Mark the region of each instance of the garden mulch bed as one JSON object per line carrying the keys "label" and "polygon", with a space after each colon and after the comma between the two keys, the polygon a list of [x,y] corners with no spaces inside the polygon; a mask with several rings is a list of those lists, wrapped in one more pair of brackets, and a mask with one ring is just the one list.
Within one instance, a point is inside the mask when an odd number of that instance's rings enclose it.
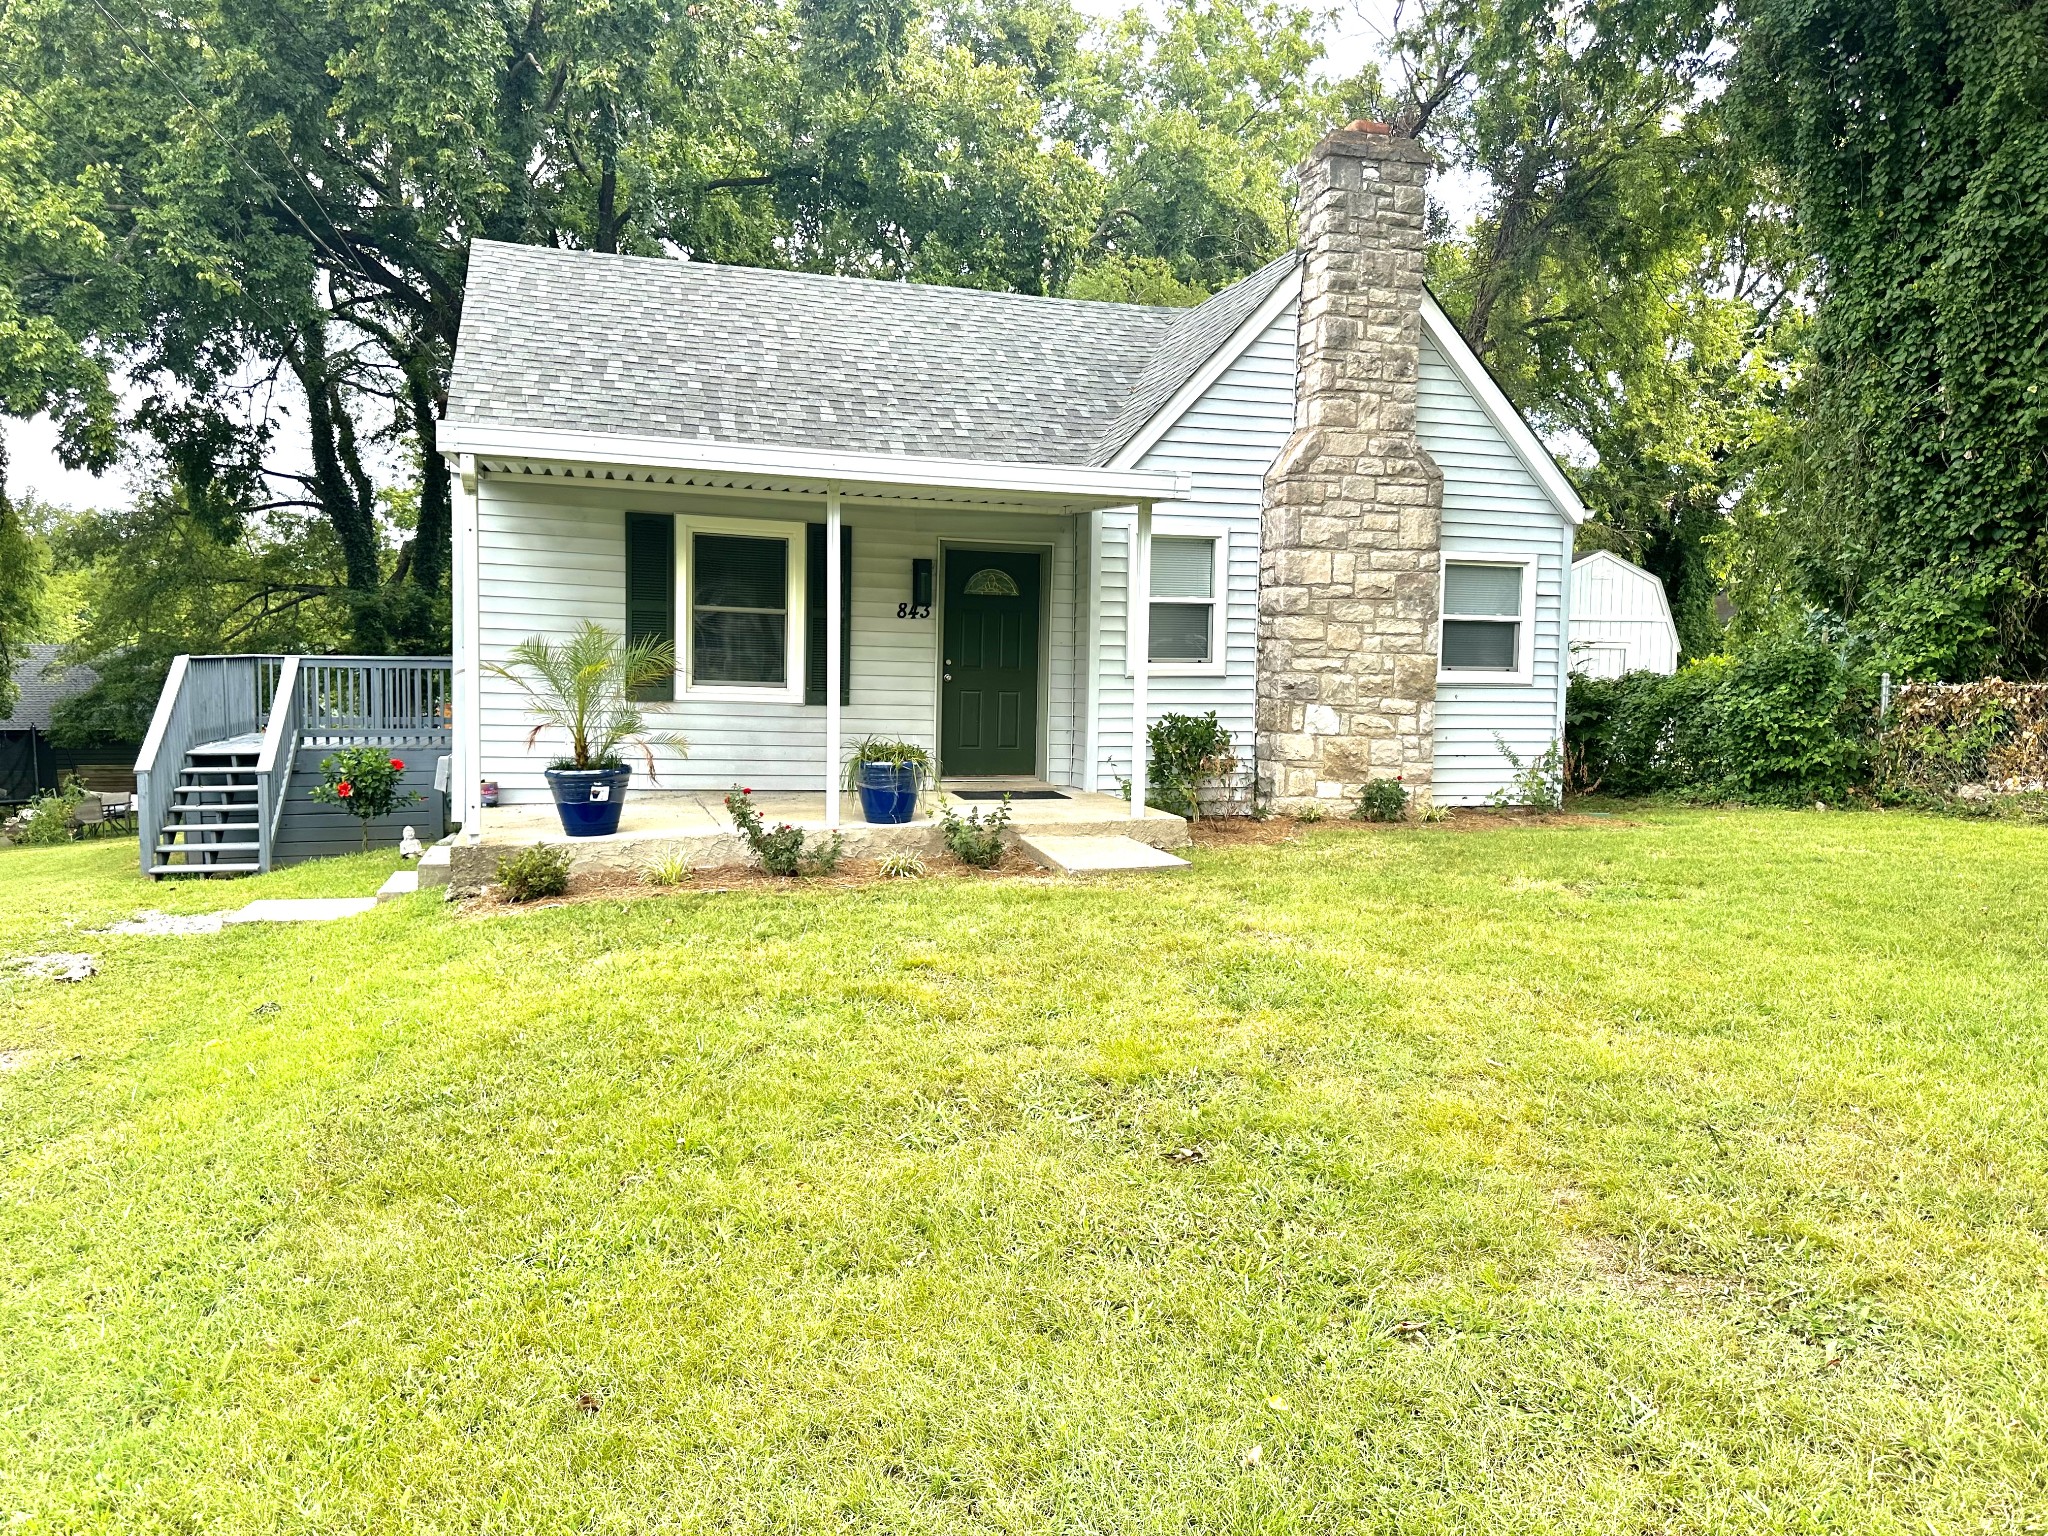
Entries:
{"label": "garden mulch bed", "polygon": [[[622,871],[576,877],[565,895],[522,903],[503,898],[495,888],[459,903],[464,915],[484,916],[598,902],[618,902],[660,897],[809,889],[851,889],[906,880],[882,874],[879,861],[847,860],[831,875],[784,877],[740,865],[695,871],[689,879],[676,885],[654,885]],[[1283,815],[1258,820],[1247,817],[1207,818],[1190,825],[1195,848],[1290,844],[1311,832],[1340,831],[1370,835],[1416,824],[1373,823],[1334,817],[1308,823]],[[1436,828],[1474,833],[1513,827],[1632,824],[1622,818],[1602,813],[1485,808],[1457,810]],[[985,871],[945,857],[930,861],[922,880],[1019,880],[1049,883],[1063,879],[1012,848],[997,867]]]}
{"label": "garden mulch bed", "polygon": [[1059,877],[1012,849],[995,869],[983,870],[949,859],[930,861],[925,875],[913,879],[883,875],[879,861],[846,860],[830,875],[774,876],[757,869],[736,866],[695,871],[687,881],[672,885],[651,885],[624,871],[575,877],[567,894],[524,903],[509,901],[493,887],[483,895],[465,900],[459,905],[464,914],[483,916],[597,902],[613,902],[675,896],[814,889],[854,889],[880,883],[917,883],[936,880],[1035,880],[1048,883]]}

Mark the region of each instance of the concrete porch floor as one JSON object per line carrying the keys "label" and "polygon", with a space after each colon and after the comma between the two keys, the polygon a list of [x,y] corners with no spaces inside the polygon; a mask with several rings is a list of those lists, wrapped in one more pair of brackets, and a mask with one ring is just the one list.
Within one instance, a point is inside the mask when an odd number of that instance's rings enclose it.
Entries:
{"label": "concrete porch floor", "polygon": [[[542,842],[560,845],[570,853],[572,874],[635,873],[659,859],[679,854],[695,869],[741,866],[754,862],[724,805],[724,791],[658,791],[635,786],[628,795],[618,832],[599,838],[567,838],[552,804],[525,804],[485,809],[479,842],[471,844],[458,834],[451,849],[450,885],[456,895],[472,894],[494,879],[497,860],[509,850]],[[1150,807],[1137,819],[1121,796],[1062,789],[1063,798],[1011,800],[1011,832],[1063,836],[1125,836],[1159,849],[1185,848],[1191,842],[1185,819]],[[840,808],[843,858],[873,860],[897,852],[912,852],[929,859],[946,857],[936,816],[942,800],[960,815],[997,810],[999,799],[962,800],[955,790],[990,792],[1049,789],[1042,780],[952,780],[929,793],[917,819],[902,825],[872,826],[863,821],[858,796],[843,793]],[[760,791],[751,797],[768,826],[787,821],[822,836],[825,830],[823,793]]]}

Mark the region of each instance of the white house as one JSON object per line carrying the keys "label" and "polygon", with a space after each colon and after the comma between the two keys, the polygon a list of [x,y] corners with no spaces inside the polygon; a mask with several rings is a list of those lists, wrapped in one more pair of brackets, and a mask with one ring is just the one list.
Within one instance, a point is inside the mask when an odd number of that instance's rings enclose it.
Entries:
{"label": "white house", "polygon": [[1677,668],[1679,649],[1677,631],[1662,583],[1654,574],[1605,550],[1579,558],[1572,567],[1569,612],[1571,671],[1591,677],[1610,678],[1641,669],[1670,675]]}
{"label": "white house", "polygon": [[1480,804],[1514,772],[1500,748],[1538,756],[1561,730],[1572,531],[1585,512],[1563,475],[1422,287],[1424,152],[1371,124],[1330,134],[1303,168],[1302,247],[1193,310],[1094,303],[485,243],[474,246],[442,445],[456,476],[455,649],[457,815],[474,830],[480,779],[514,805],[549,795],[514,692],[480,670],[529,634],[562,635],[586,619],[673,642],[678,664],[651,721],[690,739],[689,757],[661,766],[664,788],[818,790],[836,781],[844,749],[869,732],[926,743],[948,781],[981,776],[1108,793],[1143,770],[1135,721],[1214,709],[1267,796],[1282,807],[1351,795],[1367,777],[1397,774],[1441,803]]}

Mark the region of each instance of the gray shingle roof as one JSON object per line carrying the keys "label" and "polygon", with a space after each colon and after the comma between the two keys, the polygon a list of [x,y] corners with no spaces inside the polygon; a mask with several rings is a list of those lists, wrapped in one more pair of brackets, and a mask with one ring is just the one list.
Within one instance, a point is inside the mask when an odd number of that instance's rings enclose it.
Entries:
{"label": "gray shingle roof", "polygon": [[447,415],[451,423],[765,444],[817,450],[1056,465],[1103,465],[1292,269],[1287,257],[1194,310],[1068,300],[480,242],[473,245]]}
{"label": "gray shingle roof", "polygon": [[1091,463],[1108,464],[1125,444],[1199,372],[1203,364],[1247,321],[1295,269],[1298,254],[1291,252],[1271,262],[1199,306],[1177,312],[1180,317],[1158,345],[1112,421],[1098,441]]}
{"label": "gray shingle roof", "polygon": [[49,730],[55,705],[84,692],[99,681],[96,671],[79,665],[66,669],[54,665],[63,647],[52,644],[27,645],[15,658],[14,678],[20,692],[13,714],[0,720],[0,728]]}

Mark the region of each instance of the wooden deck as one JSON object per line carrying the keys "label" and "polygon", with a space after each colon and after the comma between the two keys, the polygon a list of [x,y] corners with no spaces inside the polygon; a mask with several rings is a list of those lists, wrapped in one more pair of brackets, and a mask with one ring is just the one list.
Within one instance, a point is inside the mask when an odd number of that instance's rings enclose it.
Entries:
{"label": "wooden deck", "polygon": [[312,799],[323,756],[340,747],[363,745],[385,749],[406,762],[402,786],[423,800],[371,824],[372,845],[395,844],[404,825],[415,825],[429,842],[441,834],[446,798],[435,786],[437,766],[452,744],[450,670],[447,658],[220,656],[176,658],[136,767],[142,869],[153,877],[242,875],[361,847],[361,828],[352,816]]}

